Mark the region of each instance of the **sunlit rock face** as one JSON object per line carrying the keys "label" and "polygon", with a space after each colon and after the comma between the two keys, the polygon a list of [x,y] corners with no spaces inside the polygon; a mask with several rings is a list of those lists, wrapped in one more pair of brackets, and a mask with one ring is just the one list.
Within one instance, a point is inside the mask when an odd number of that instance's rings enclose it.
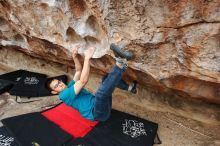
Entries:
{"label": "sunlit rock face", "polygon": [[[49,41],[51,45],[57,45],[62,49],[66,49],[68,53],[75,45],[80,45],[80,50],[81,54],[85,48],[91,45],[97,47],[97,53],[93,54],[95,58],[103,56],[108,48],[108,38],[105,31],[102,26],[94,15],[89,10],[85,2],[80,0],[66,1],[47,0],[37,1],[10,0],[8,1],[1,1],[1,33],[4,36],[0,43],[3,45],[16,45],[22,48],[27,50],[34,51],[33,42],[39,41],[40,38],[43,41]],[[59,55],[53,50],[51,50],[51,53],[55,53],[55,55]]]}
{"label": "sunlit rock face", "polygon": [[135,54],[135,59],[129,62],[130,69],[126,72],[126,77],[131,80],[135,79],[142,85],[168,95],[175,94],[181,97],[189,99],[196,99],[216,104],[220,104],[220,0],[214,0],[130,0],[37,0],[4,0],[0,2],[0,43],[2,47],[18,49],[30,55],[66,64],[72,65],[70,50],[75,46],[80,45],[79,53],[82,54],[85,49],[89,46],[95,46],[97,49],[93,58],[100,58],[93,60],[92,65],[95,72],[100,73],[108,72],[114,62],[111,51],[109,51],[109,44],[113,42],[124,48],[131,51]]}

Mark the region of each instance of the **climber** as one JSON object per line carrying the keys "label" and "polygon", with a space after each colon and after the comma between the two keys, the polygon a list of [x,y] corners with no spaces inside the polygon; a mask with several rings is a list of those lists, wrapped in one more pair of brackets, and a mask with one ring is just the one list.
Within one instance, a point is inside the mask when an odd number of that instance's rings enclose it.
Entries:
{"label": "climber", "polygon": [[128,67],[127,60],[133,59],[133,54],[127,51],[123,51],[113,43],[110,47],[116,57],[116,66],[115,64],[110,73],[103,77],[101,86],[98,89],[95,94],[91,93],[84,88],[87,83],[89,79],[90,67],[90,61],[95,51],[95,47],[89,47],[84,53],[84,62],[82,67],[79,60],[77,56],[78,54],[77,48],[73,48],[72,57],[74,61],[75,65],[75,73],[74,77],[72,81],[71,80],[67,86],[61,81],[54,79],[48,82],[48,87],[51,91],[52,94],[59,94],[59,98],[67,105],[72,107],[80,112],[81,116],[94,121],[104,121],[108,119],[110,115],[112,107],[112,94],[115,88],[117,87],[123,90],[127,90],[132,93],[136,94],[137,90],[136,89],[136,81],[134,81],[129,85],[124,81],[122,80],[122,76]]}

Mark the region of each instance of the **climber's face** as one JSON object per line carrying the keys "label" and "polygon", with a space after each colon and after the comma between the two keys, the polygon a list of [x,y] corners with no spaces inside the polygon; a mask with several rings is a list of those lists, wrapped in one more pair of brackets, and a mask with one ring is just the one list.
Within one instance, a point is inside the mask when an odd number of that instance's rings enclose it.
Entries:
{"label": "climber's face", "polygon": [[49,86],[50,86],[51,90],[52,88],[52,93],[55,94],[56,94],[62,91],[66,88],[67,88],[67,85],[60,80],[55,79],[53,80],[52,81]]}

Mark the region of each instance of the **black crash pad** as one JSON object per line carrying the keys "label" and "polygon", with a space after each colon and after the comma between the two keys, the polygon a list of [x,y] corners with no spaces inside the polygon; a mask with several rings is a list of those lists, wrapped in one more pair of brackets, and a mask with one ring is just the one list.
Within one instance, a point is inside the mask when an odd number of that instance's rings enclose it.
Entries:
{"label": "black crash pad", "polygon": [[64,131],[56,125],[48,120],[43,116],[42,117],[41,113],[35,112],[37,113],[31,113],[5,119],[2,120],[3,125],[7,127],[7,128],[22,145],[23,146],[30,146],[34,145],[47,146],[60,146],[72,139],[72,136]]}
{"label": "black crash pad", "polygon": [[113,109],[110,117],[111,118],[104,122],[99,122],[86,136],[80,139],[74,139],[74,140],[70,142],[68,146],[77,146],[81,144],[81,145],[86,146],[153,146],[154,142],[154,139],[157,133],[158,125],[158,124],[137,117],[121,112],[114,110]]}
{"label": "black crash pad", "polygon": [[21,146],[19,143],[5,126],[2,125],[0,128],[0,146]]}
{"label": "black crash pad", "polygon": [[21,77],[25,71],[26,70],[18,70],[16,71],[15,71],[3,74],[0,75],[0,94],[1,94],[10,90],[21,78]]}
{"label": "black crash pad", "polygon": [[[24,97],[35,97],[50,96],[52,95],[50,91],[49,91],[47,87],[47,83],[49,80],[56,79],[61,80],[65,83],[67,83],[67,77],[66,75],[62,75],[49,78],[44,74],[39,73],[35,72],[32,72],[24,70],[17,70],[15,71],[14,71],[0,75],[0,93],[2,93],[10,89],[12,89],[8,92],[12,95]],[[1,87],[1,81],[2,83],[2,90]],[[10,83],[10,86],[8,86],[8,83]],[[7,82],[7,87],[6,85]],[[4,85],[4,89],[3,87]]]}
{"label": "black crash pad", "polygon": [[52,95],[50,91],[48,90],[47,85],[47,81],[55,78],[61,80],[65,83],[67,83],[67,77],[66,75],[62,75],[50,78],[46,78],[48,77],[44,74],[33,72],[25,71],[21,77],[21,78],[13,88],[9,91],[11,95],[19,96],[30,97],[37,97],[50,96]]}
{"label": "black crash pad", "polygon": [[0,79],[2,79],[10,81],[14,83],[15,84],[21,79],[22,75],[26,72],[27,72],[29,71],[21,70],[17,70],[15,71],[14,71],[3,74],[0,75]]}
{"label": "black crash pad", "polygon": [[10,91],[10,93],[11,95],[20,96],[38,97],[39,95],[39,90],[41,87],[46,81],[46,76],[47,75],[33,72],[24,72],[21,78],[17,83]]}
{"label": "black crash pad", "polygon": [[95,146],[87,142],[85,138],[77,138],[68,143],[63,146]]}
{"label": "black crash pad", "polygon": [[1,79],[0,80],[0,94],[1,94],[10,90],[13,86],[13,82],[7,80]]}

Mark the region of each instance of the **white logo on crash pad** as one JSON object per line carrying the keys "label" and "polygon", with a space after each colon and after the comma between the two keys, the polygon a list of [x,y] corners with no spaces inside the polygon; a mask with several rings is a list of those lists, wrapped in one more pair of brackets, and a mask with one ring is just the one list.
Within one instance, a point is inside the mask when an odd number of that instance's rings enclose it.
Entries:
{"label": "white logo on crash pad", "polygon": [[0,146],[10,146],[11,144],[14,140],[14,138],[13,137],[9,137],[2,135],[0,135]]}
{"label": "white logo on crash pad", "polygon": [[125,119],[125,123],[123,125],[122,123],[123,129],[123,133],[132,137],[132,138],[136,138],[142,135],[146,135],[147,137],[147,134],[144,128],[144,124],[135,120],[129,120]]}
{"label": "white logo on crash pad", "polygon": [[26,77],[24,81],[24,84],[30,84],[28,85],[38,84],[39,80],[35,77]]}

